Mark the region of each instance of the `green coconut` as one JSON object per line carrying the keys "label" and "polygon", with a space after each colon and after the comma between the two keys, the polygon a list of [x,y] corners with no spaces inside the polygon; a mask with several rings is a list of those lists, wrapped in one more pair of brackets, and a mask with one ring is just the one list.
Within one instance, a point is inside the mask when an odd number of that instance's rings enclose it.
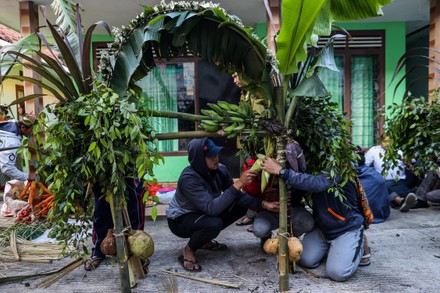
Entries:
{"label": "green coconut", "polygon": [[153,255],[154,251],[154,243],[152,237],[146,232],[142,230],[135,230],[134,232],[129,235],[127,240],[129,249],[132,253],[134,255],[139,257],[140,259],[145,260],[152,255]]}

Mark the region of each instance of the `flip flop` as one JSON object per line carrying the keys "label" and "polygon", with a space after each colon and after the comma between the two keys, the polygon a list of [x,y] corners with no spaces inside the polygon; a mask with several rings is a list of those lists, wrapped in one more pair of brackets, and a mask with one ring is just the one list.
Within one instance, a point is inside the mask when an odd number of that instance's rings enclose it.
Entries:
{"label": "flip flop", "polygon": [[238,226],[242,226],[249,225],[253,223],[253,219],[252,218],[244,217],[243,218],[237,221],[236,224]]}
{"label": "flip flop", "polygon": [[96,269],[104,259],[103,257],[93,256],[91,258],[85,261],[84,265],[84,269],[88,271],[90,271]]}
{"label": "flip flop", "polygon": [[253,225],[251,226],[246,229],[247,231],[248,232],[253,233],[254,232]]}
{"label": "flip flop", "polygon": [[[182,254],[181,256],[178,257],[178,261],[182,266],[184,270],[191,272],[199,272],[203,269],[202,268],[198,263],[197,261],[192,261],[184,258]],[[185,261],[186,262],[190,262],[189,263],[193,264],[193,269],[189,269],[184,266]],[[198,268],[199,269],[194,269],[194,268],[197,264]]]}
{"label": "flip flop", "polygon": [[220,243],[215,240],[211,240],[211,241],[207,243],[198,249],[205,249],[213,251],[222,251],[227,250],[227,245]]}
{"label": "flip flop", "polygon": [[363,255],[359,264],[359,266],[369,266],[371,263],[371,250],[372,249],[368,248],[368,253]]}

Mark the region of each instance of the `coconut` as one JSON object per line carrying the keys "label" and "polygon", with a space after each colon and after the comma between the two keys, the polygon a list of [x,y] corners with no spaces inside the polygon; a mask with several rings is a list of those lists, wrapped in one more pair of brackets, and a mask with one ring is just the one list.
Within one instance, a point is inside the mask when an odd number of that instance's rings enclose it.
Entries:
{"label": "coconut", "polygon": [[303,252],[303,246],[300,240],[296,237],[290,237],[289,236],[288,241],[289,260],[295,262],[300,260],[301,253]]}
{"label": "coconut", "polygon": [[116,243],[116,239],[113,232],[113,229],[108,229],[107,235],[106,236],[101,243],[100,248],[102,253],[106,255],[114,256],[117,254]]}
{"label": "coconut", "polygon": [[142,230],[136,230],[127,238],[129,250],[133,253],[132,254],[139,257],[140,259],[145,260],[149,257],[154,253],[154,243],[152,237],[146,232]]}
{"label": "coconut", "polygon": [[271,238],[265,241],[263,248],[266,253],[270,255],[276,255],[278,252],[279,241],[278,237],[275,238]]}

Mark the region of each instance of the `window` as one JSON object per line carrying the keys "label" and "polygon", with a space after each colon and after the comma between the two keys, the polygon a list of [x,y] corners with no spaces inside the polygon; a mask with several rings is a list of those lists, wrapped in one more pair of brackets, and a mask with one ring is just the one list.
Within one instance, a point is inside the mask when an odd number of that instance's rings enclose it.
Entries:
{"label": "window", "polygon": [[94,70],[97,71],[101,56],[102,56],[103,51],[110,51],[109,44],[110,46],[111,42],[93,42],[92,45],[93,62]]}
{"label": "window", "polygon": [[[207,103],[215,103],[219,100],[223,100],[232,103],[238,103],[240,96],[240,89],[235,86],[230,74],[217,72],[215,65],[205,61],[192,58],[190,58],[163,63],[159,63],[137,84],[142,88],[144,97],[152,97],[150,108],[157,110],[196,114],[200,114],[200,109],[204,109],[208,108]],[[153,118],[154,127],[158,133],[180,132],[185,131],[196,131],[197,123],[189,121],[165,118]],[[166,153],[173,152],[180,152],[184,151],[186,156],[188,139],[161,141],[159,144],[159,150]]]}
{"label": "window", "polygon": [[[194,114],[196,111],[195,105],[196,101],[195,96],[195,62],[178,62],[176,63],[162,63],[153,68],[147,76],[142,79],[139,83],[143,91],[143,96],[151,98],[150,108],[155,110],[177,112]],[[168,133],[195,130],[195,123],[190,121],[181,120],[166,118],[155,117],[153,120],[153,126],[157,133]],[[159,142],[159,150],[163,152],[185,151],[187,146],[187,139],[181,139],[177,140],[164,140]]]}
{"label": "window", "polygon": [[[353,31],[351,40],[339,39],[335,41],[335,51],[336,63],[341,72],[335,72],[328,70],[322,70],[319,74],[324,84],[335,102],[339,104],[347,119],[352,120],[352,141],[355,145],[359,145],[364,148],[368,148],[372,146],[380,135],[383,127],[383,117],[378,115],[378,110],[384,106],[384,84],[384,31]],[[320,40],[323,43],[327,40]]]}

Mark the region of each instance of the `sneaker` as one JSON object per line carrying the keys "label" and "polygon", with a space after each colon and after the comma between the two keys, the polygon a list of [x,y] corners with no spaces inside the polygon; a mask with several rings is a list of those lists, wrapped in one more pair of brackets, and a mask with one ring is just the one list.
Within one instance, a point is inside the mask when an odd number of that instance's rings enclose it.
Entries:
{"label": "sneaker", "polygon": [[416,200],[415,204],[410,208],[412,209],[425,208],[429,208],[429,204],[425,201],[421,200]]}
{"label": "sneaker", "polygon": [[400,208],[400,211],[403,212],[407,212],[415,205],[416,201],[416,197],[414,193],[409,193],[405,199],[404,202]]}

